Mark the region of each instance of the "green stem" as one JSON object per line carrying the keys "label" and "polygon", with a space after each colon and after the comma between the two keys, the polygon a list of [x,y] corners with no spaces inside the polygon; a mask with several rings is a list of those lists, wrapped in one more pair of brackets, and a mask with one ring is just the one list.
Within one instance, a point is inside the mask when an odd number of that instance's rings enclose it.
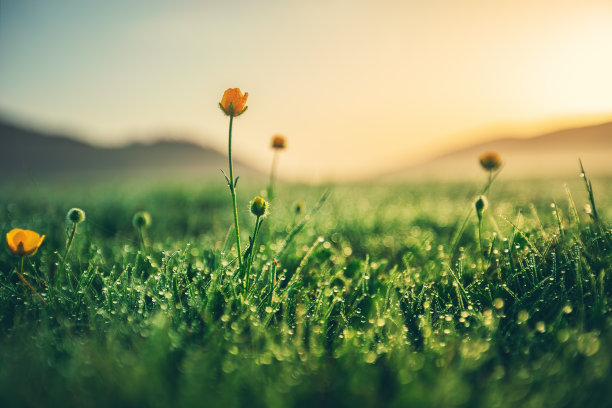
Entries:
{"label": "green stem", "polygon": [[494,175],[492,171],[489,171],[488,174],[488,180],[485,186],[481,192],[480,195],[486,195],[488,192],[493,182],[497,177],[499,175],[500,171],[498,170]]}
{"label": "green stem", "polygon": [[254,258],[256,243],[257,236],[259,232],[262,222],[263,224],[263,218],[260,223],[260,216],[257,216],[253,237],[249,258],[247,261],[245,284],[248,291],[249,281],[249,277],[252,264]]}
{"label": "green stem", "polygon": [[146,257],[147,253],[147,244],[145,234],[143,228],[141,227],[142,228],[138,228],[139,239],[141,247],[141,251],[145,254]]}
{"label": "green stem", "polygon": [[25,256],[21,256],[20,261],[20,272],[17,272],[17,273],[19,277],[28,288],[46,305],[48,305],[46,301],[44,299],[29,283],[25,278],[23,275],[24,257]]}
{"label": "green stem", "polygon": [[274,184],[275,180],[276,170],[278,159],[278,149],[274,149],[274,151],[272,163],[271,167],[269,184],[268,189],[268,197],[269,201],[272,201],[274,197]]}
{"label": "green stem", "polygon": [[[461,226],[458,231],[457,231],[451,244],[450,252],[450,256],[453,257],[457,246],[461,238],[474,209],[473,204],[469,209],[465,217]],[[490,188],[493,182],[497,177],[501,171],[498,171],[494,174],[489,171],[487,183],[481,191],[479,195],[486,195]]]}
{"label": "green stem", "polygon": [[270,307],[273,299],[274,287],[276,283],[276,273],[277,263],[276,259],[273,259],[272,265],[272,269],[270,273]]}
{"label": "green stem", "polygon": [[237,206],[236,195],[235,190],[236,184],[233,176],[232,151],[232,133],[233,115],[230,115],[229,132],[228,150],[229,172],[229,186],[232,197],[233,211],[235,227],[236,242],[237,248],[237,252],[240,271],[243,267],[241,250],[239,228]]}
{"label": "green stem", "polygon": [[[268,201],[271,202],[273,201],[275,196],[274,189],[275,182],[276,176],[276,171],[278,159],[278,153],[279,149],[274,149],[273,157],[271,166],[269,184],[267,189],[267,193]],[[266,238],[265,236],[267,242],[271,242],[272,225],[269,221],[265,230]],[[268,246],[266,251],[270,251],[270,246]]]}
{"label": "green stem", "polygon": [[69,237],[66,245],[66,249],[62,258],[62,263],[59,269],[59,270],[63,270],[63,267],[64,269],[66,263],[67,257],[71,248],[77,229],[77,223],[73,223],[73,226],[72,231]]}
{"label": "green stem", "polygon": [[482,257],[483,256],[482,247],[482,219],[481,217],[477,217],[479,218],[478,225],[478,241],[479,253]]}

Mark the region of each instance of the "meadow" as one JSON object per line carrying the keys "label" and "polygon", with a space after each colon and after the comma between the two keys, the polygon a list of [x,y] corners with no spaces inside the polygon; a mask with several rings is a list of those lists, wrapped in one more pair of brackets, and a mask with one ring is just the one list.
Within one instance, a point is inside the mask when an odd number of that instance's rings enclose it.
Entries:
{"label": "meadow", "polygon": [[[0,229],[27,228],[47,235],[37,253],[24,259],[23,274],[31,289],[18,277],[19,259],[8,250],[0,251],[0,406],[247,406],[251,407],[322,406],[487,406],[610,406],[612,398],[606,387],[612,382],[612,321],[609,301],[612,287],[611,179],[593,180],[596,218],[582,177],[574,180],[530,181],[503,180],[503,171],[487,192],[488,205],[479,222],[473,203],[486,182],[444,183],[377,183],[312,187],[280,183],[258,234],[248,286],[237,267],[230,196],[222,182],[180,183],[105,183],[70,185],[5,183],[0,193]],[[257,219],[249,212],[249,201],[257,194],[265,196],[265,183],[242,181],[236,198],[244,252]],[[84,209],[87,219],[79,223],[70,250],[66,250],[74,224],[65,215],[72,206]],[[132,217],[141,210],[151,216],[149,228],[135,228]]]}

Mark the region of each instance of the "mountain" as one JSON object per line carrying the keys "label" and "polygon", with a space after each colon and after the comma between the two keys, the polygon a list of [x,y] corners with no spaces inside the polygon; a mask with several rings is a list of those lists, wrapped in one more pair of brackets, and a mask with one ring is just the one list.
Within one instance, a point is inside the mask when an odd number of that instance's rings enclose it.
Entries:
{"label": "mountain", "polygon": [[[10,123],[0,119],[0,180],[94,179],[117,179],[132,178],[141,179],[224,180],[218,169],[227,170],[227,156],[221,152],[185,141],[163,140],[148,144],[137,143],[122,147],[112,148],[96,147],[63,135],[51,134]],[[500,138],[443,154],[423,163],[418,163],[384,176],[385,180],[413,180],[426,179],[457,180],[483,177],[483,172],[478,163],[478,158],[483,152],[496,151],[501,155],[504,165],[502,174],[504,178],[525,178],[574,177],[579,173],[578,158],[582,160],[589,176],[612,177],[612,121],[598,125],[561,130],[530,138]],[[261,173],[239,161],[235,162],[235,172],[243,178],[264,177]]]}
{"label": "mountain", "polygon": [[582,160],[586,170],[590,176],[612,176],[612,121],[602,124],[561,130],[529,138],[514,138],[510,137],[497,139],[440,155],[426,162],[410,166],[385,177],[407,179],[458,179],[482,177],[483,172],[478,162],[478,157],[485,152],[494,151],[499,153],[504,163],[503,174],[504,178],[530,178],[537,179],[557,177],[572,177],[579,173],[578,158]]}
{"label": "mountain", "polygon": [[[65,178],[70,179],[149,177],[166,179],[175,178],[201,178],[214,177],[223,179],[219,169],[227,170],[227,156],[217,151],[190,142],[163,140],[148,144],[137,143],[122,147],[112,148],[96,147],[63,135],[50,134],[0,121],[0,180],[5,180]],[[258,175],[257,171],[239,162],[235,162],[235,171],[242,175]]]}

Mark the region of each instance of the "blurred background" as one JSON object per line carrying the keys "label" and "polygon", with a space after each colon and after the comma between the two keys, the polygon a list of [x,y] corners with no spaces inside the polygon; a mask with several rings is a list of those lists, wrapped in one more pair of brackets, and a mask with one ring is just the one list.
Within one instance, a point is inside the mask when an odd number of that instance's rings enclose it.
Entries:
{"label": "blurred background", "polygon": [[485,1],[315,0],[307,2],[262,0],[257,2],[165,1],[0,0],[0,173],[2,178],[89,175],[188,176],[221,178],[218,168],[226,168],[227,119],[217,107],[225,88],[238,87],[249,93],[247,112],[235,121],[234,152],[241,174],[266,175],[271,161],[270,137],[277,133],[287,136],[288,146],[279,159],[279,178],[310,183],[382,179],[453,179],[483,176],[476,159],[482,151],[498,150],[505,161],[504,178],[572,177],[578,173],[578,156],[592,176],[612,176],[612,52],[612,3],[608,0]]}

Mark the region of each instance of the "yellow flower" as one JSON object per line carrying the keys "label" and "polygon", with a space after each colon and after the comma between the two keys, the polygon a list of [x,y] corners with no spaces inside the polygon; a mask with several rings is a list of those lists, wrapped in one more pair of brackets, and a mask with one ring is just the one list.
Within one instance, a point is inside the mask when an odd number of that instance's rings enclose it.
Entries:
{"label": "yellow flower", "polygon": [[481,165],[485,170],[490,171],[496,170],[500,167],[502,162],[499,154],[495,152],[488,152],[481,155],[479,159]]}
{"label": "yellow flower", "polygon": [[284,149],[286,146],[286,140],[284,136],[277,134],[278,135],[274,135],[272,139],[271,146],[274,149]]}
{"label": "yellow flower", "polygon": [[219,105],[221,109],[226,115],[231,116],[237,117],[243,113],[247,110],[246,102],[248,97],[248,91],[243,94],[239,88],[228,88],[224,93],[221,101]]}
{"label": "yellow flower", "polygon": [[21,256],[30,256],[35,254],[42,243],[45,237],[44,235],[40,236],[37,232],[15,228],[6,234],[7,242],[9,249],[14,255]]}

